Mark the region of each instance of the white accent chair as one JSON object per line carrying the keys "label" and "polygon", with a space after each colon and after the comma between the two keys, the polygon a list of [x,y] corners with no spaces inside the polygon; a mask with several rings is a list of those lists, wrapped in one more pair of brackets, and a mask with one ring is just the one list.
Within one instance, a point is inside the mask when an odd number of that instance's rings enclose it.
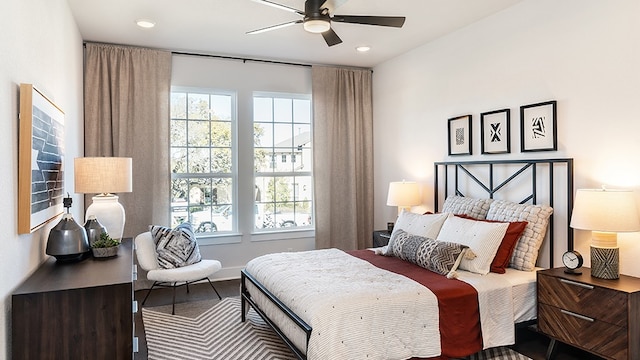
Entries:
{"label": "white accent chair", "polygon": [[148,291],[142,303],[143,306],[154,287],[173,287],[173,292],[172,315],[175,315],[175,295],[176,287],[186,285],[188,293],[189,291],[189,284],[203,280],[207,280],[220,300],[222,298],[208,277],[221,269],[221,261],[204,259],[197,263],[178,268],[170,269],[161,268],[158,264],[156,248],[154,240],[150,232],[145,232],[138,235],[135,239],[135,249],[138,265],[147,272],[147,279],[155,282]]}

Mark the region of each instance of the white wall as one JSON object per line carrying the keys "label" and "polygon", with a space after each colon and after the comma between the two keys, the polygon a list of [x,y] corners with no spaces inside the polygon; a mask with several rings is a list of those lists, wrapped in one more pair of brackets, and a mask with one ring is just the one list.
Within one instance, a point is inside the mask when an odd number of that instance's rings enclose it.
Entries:
{"label": "white wall", "polygon": [[[375,67],[374,72],[375,226],[380,229],[395,218],[396,209],[385,205],[388,182],[403,179],[419,181],[423,186],[423,203],[425,208],[432,208],[433,162],[451,159],[447,155],[447,118],[468,114],[473,114],[473,156],[455,156],[455,160],[519,158],[571,157],[575,159],[575,188],[591,188],[606,184],[612,187],[635,188],[640,200],[640,142],[637,137],[640,131],[640,24],[637,20],[640,4],[637,0],[602,1],[598,0],[525,0],[495,15]],[[558,100],[558,152],[520,153],[519,106],[547,100]],[[511,155],[480,155],[480,113],[502,108],[511,108]],[[621,251],[621,273],[640,276],[640,232],[619,235]],[[590,233],[576,230],[576,247],[584,256],[588,266]]]}
{"label": "white wall", "polygon": [[65,189],[72,194],[74,202],[72,210],[74,218],[81,219],[83,205],[80,197],[73,193],[73,162],[68,160],[82,153],[83,124],[82,95],[82,40],[65,0],[5,0],[0,3],[0,103],[0,124],[5,141],[0,141],[0,153],[4,155],[0,166],[0,188],[4,191],[0,210],[0,240],[1,244],[0,259],[0,302],[2,309],[0,315],[0,358],[10,358],[10,335],[11,323],[10,308],[12,291],[48,257],[44,254],[48,232],[45,228],[28,235],[17,235],[18,146],[19,83],[32,83],[65,112]]}
{"label": "white wall", "polygon": [[[174,55],[172,69],[172,86],[233,91],[237,94],[238,142],[253,142],[253,91],[311,94],[311,71],[309,67],[262,63],[194,56]],[[253,234],[253,190],[246,192],[239,191],[238,198],[241,209],[246,210],[238,215],[245,220],[239,224],[251,224],[244,228],[240,228],[240,234],[199,240],[201,255],[205,258],[213,258],[221,261],[223,269],[214,275],[214,279],[238,278],[241,270],[249,260],[261,255],[274,252],[310,250],[316,247],[312,231],[296,231],[267,235]],[[239,166],[238,189],[253,189],[253,166]],[[253,152],[238,151],[238,164],[253,164]]]}

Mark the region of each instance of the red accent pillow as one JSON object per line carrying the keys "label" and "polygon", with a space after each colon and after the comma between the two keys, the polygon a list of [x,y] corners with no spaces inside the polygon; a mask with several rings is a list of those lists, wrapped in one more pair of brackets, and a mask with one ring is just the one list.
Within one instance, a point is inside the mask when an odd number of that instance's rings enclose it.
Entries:
{"label": "red accent pillow", "polygon": [[[505,273],[518,240],[523,232],[528,223],[527,221],[521,221],[517,222],[509,222],[509,225],[490,267],[490,271],[496,273],[503,274]],[[500,221],[481,219],[477,219],[463,214],[455,215],[464,218],[478,221],[491,222],[502,222]]]}

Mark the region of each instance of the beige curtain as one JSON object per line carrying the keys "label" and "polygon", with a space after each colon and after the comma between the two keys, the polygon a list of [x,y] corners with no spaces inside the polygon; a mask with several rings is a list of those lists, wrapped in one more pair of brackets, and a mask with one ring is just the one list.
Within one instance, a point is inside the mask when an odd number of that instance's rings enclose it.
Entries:
{"label": "beige curtain", "polygon": [[314,142],[314,189],[316,236],[316,249],[335,247],[345,250],[361,249],[371,246],[373,226],[373,154],[372,139],[373,135],[372,114],[372,74],[370,70],[349,69],[319,66],[312,66],[312,79],[314,122],[313,130]]}
{"label": "beige curtain", "polygon": [[[132,237],[147,230],[150,224],[170,225],[169,218],[169,103],[171,68],[171,52],[131,47],[88,43],[85,50],[85,67],[84,110],[85,124],[85,156],[106,156],[131,157],[133,165],[133,192],[117,194],[126,211],[124,237]],[[86,196],[85,201],[87,207],[91,202],[91,196]]]}

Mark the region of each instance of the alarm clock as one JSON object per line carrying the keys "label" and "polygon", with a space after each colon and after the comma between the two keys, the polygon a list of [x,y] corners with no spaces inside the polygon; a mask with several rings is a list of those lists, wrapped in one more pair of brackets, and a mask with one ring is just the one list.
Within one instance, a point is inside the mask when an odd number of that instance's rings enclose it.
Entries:
{"label": "alarm clock", "polygon": [[579,252],[575,250],[565,252],[562,256],[562,261],[565,267],[565,273],[572,274],[581,274],[582,272],[578,270],[583,264],[583,257]]}

